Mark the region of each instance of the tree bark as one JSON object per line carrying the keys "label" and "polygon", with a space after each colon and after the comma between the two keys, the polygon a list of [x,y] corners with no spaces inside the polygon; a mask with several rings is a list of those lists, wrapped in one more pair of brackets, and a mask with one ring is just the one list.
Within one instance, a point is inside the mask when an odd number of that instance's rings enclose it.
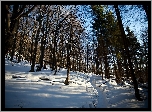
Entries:
{"label": "tree bark", "polygon": [[114,5],[114,6],[116,13],[118,21],[119,26],[121,33],[124,44],[125,49],[128,59],[129,65],[131,72],[132,78],[134,85],[135,92],[135,96],[138,100],[142,100],[140,97],[138,86],[138,84],[135,76],[134,71],[132,67],[133,67],[133,64],[132,64],[130,56],[128,47],[126,39],[126,37],[122,23],[122,22],[119,10],[118,5]]}
{"label": "tree bark", "polygon": [[117,58],[117,62],[119,75],[120,76],[118,76],[120,80],[122,76],[122,68],[120,59]]}
{"label": "tree bark", "polygon": [[38,40],[41,27],[41,21],[42,23],[41,19],[39,22],[39,26],[35,40],[35,46],[33,55],[32,59],[32,63],[30,72],[35,72],[34,68],[35,66],[36,57],[37,51]]}
{"label": "tree bark", "polygon": [[56,55],[56,50],[57,44],[56,39],[58,35],[57,30],[56,28],[54,39],[54,43],[53,54],[53,64],[52,62],[53,66],[52,65],[53,69],[54,70],[55,70],[54,76],[55,74],[56,76],[57,68]]}
{"label": "tree bark", "polygon": [[87,45],[87,73],[89,71],[88,68],[88,57],[89,53],[88,42]]}
{"label": "tree bark", "polygon": [[[44,29],[43,31],[43,36],[41,40],[41,46],[40,50],[41,48],[41,53],[39,61],[40,65],[40,70],[43,66],[43,61],[45,48],[46,40],[47,35],[48,31],[46,31],[45,35],[44,33]],[[44,22],[43,24],[43,30],[44,28]],[[48,23],[47,21],[46,26]],[[47,20],[48,22],[48,17]],[[47,27],[46,28],[47,30]]]}
{"label": "tree bark", "polygon": [[129,78],[129,74],[128,63],[126,57],[124,49],[123,52],[124,62],[124,66],[126,70],[126,72],[125,70],[127,77],[128,80]]}
{"label": "tree bark", "polygon": [[12,49],[13,42],[11,41],[14,37],[18,27],[18,20],[22,17],[29,14],[36,6],[34,6],[26,12],[24,13],[22,13],[24,10],[26,6],[27,5],[23,5],[22,8],[19,8],[19,5],[13,5],[13,10],[11,19],[9,16],[10,12],[9,14],[9,5],[5,5],[5,10],[4,8],[5,12],[6,16],[5,14],[5,21],[6,25],[5,29],[6,27],[5,34],[5,46],[8,46],[6,47],[5,48],[5,54],[9,52],[7,51],[10,51],[11,47]]}
{"label": "tree bark", "polygon": [[[21,61],[21,54],[23,47],[23,38],[21,36],[19,46],[20,46],[19,50],[18,63]],[[25,35],[20,35],[23,36]]]}
{"label": "tree bark", "polygon": [[41,48],[41,53],[39,61],[40,65],[40,68],[44,67],[43,66],[43,64],[44,52],[45,49],[44,44],[43,38],[44,39],[43,37],[41,40],[41,46],[40,50]]}
{"label": "tree bark", "polygon": [[30,66],[32,62],[33,52],[33,47],[34,41],[33,43],[34,34],[32,37],[31,47],[30,52],[31,56],[30,57]]}
{"label": "tree bark", "polygon": [[11,54],[11,58],[10,61],[14,60],[13,59],[13,58],[15,51],[16,46],[17,36],[18,32],[17,32],[13,40],[13,45]]}
{"label": "tree bark", "polygon": [[69,76],[70,68],[70,55],[69,51],[71,46],[69,45],[71,44],[67,43],[67,77],[65,81],[65,84],[68,85],[69,84],[70,74]]}

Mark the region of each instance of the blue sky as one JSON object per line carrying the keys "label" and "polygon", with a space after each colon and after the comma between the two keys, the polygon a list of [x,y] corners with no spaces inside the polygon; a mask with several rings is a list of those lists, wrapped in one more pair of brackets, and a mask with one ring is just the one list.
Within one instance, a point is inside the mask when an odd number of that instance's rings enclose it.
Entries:
{"label": "blue sky", "polygon": [[[142,10],[138,8],[130,10],[130,8],[129,10],[130,6],[127,6],[128,11],[123,11],[125,10],[120,9],[121,17],[122,15],[122,21],[124,26],[124,30],[128,25],[130,28],[134,33],[140,43],[142,43],[141,39],[140,38],[141,33],[140,33],[143,28],[148,27],[148,22],[146,22],[144,18],[145,18],[146,15],[144,10]],[[91,32],[91,28],[90,27],[92,26],[91,21],[92,19],[90,18],[90,14],[85,11],[87,9],[85,9],[81,7],[81,8],[78,10],[83,11],[87,14],[83,15],[80,16],[84,18],[78,18],[82,20],[80,21],[85,21],[83,22],[85,27],[87,27],[86,32],[90,32],[89,33]],[[116,17],[115,11],[112,7],[111,10],[114,14]],[[80,13],[82,13],[81,11]]]}
{"label": "blue sky", "polygon": [[[123,10],[121,10],[123,24],[125,28],[126,28],[128,25],[133,32],[134,30],[134,34],[138,37],[137,38],[141,44],[142,42],[140,37],[141,33],[140,29],[141,30],[146,28],[144,27],[148,27],[148,23],[149,22],[145,21],[144,17],[145,19],[146,15],[145,11],[138,8],[137,7],[134,11],[134,9],[130,10],[126,13],[125,14]],[[130,7],[131,6],[128,6],[128,10]],[[126,22],[129,21],[128,23]]]}

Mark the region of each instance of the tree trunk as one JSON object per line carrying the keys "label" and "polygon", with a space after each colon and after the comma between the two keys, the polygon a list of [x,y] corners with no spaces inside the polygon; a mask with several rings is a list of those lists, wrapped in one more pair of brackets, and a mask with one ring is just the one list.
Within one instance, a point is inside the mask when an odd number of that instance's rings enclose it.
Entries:
{"label": "tree trunk", "polygon": [[88,43],[87,46],[87,73],[88,71],[88,54],[89,56],[88,47]]}
{"label": "tree trunk", "polygon": [[33,46],[34,42],[33,41],[34,36],[33,34],[32,40],[30,52],[31,56],[30,57],[30,66],[32,63],[33,51]]}
{"label": "tree trunk", "polygon": [[32,63],[30,72],[35,72],[34,68],[35,66],[36,57],[37,51],[38,40],[41,27],[41,22],[43,21],[39,21],[39,26],[35,40],[35,46],[33,55],[32,59]]}
{"label": "tree trunk", "polygon": [[65,84],[68,85],[69,84],[70,74],[69,76],[70,68],[70,56],[69,52],[70,48],[70,44],[68,42],[67,44],[67,77],[65,81]]}
{"label": "tree trunk", "polygon": [[18,24],[19,24],[17,19],[14,19],[15,16],[18,9],[18,5],[14,5],[13,9],[13,13],[11,19],[9,16],[9,6],[7,5],[5,5],[5,12],[6,10],[5,14],[6,12],[5,19],[6,26],[5,39],[5,47],[6,45],[5,50],[5,54],[11,49],[13,44],[12,40],[15,36],[15,33],[17,29]]}
{"label": "tree trunk", "polygon": [[57,27],[59,26],[56,26],[56,29],[53,43],[54,43],[53,54],[53,61],[52,66],[53,68],[51,69],[55,70],[54,76],[55,74],[56,76],[57,69],[57,65],[56,56],[57,44],[56,40],[58,35],[58,31],[59,29]]}
{"label": "tree trunk", "polygon": [[99,58],[101,67],[100,68],[100,73],[102,77],[102,81],[103,79],[103,71],[102,66],[103,68],[102,62],[102,58]]}
{"label": "tree trunk", "polygon": [[37,50],[38,40],[35,41],[35,46],[33,55],[32,59],[32,63],[30,72],[35,72],[34,68],[35,66],[36,56]]}
{"label": "tree trunk", "polygon": [[[53,60],[52,62],[53,58],[53,53],[52,44],[50,44],[49,50],[50,54],[49,59],[50,65],[50,69],[51,67],[53,71]],[[51,41],[53,40],[49,41],[52,43]]]}
{"label": "tree trunk", "polygon": [[118,21],[119,26],[121,33],[124,44],[125,49],[128,59],[129,65],[131,72],[132,78],[134,85],[135,92],[135,96],[138,100],[142,100],[140,97],[138,86],[138,84],[135,76],[134,71],[132,67],[133,67],[132,64],[130,56],[128,47],[126,39],[126,37],[122,23],[121,17],[120,14],[118,7],[118,5],[114,5],[114,6],[116,13]]}
{"label": "tree trunk", "polygon": [[108,80],[109,79],[109,75],[108,66],[107,60],[107,56],[106,53],[104,58],[105,70],[105,76]]}
{"label": "tree trunk", "polygon": [[[79,57],[79,72],[81,72],[81,61]],[[87,71],[88,73],[88,70]]]}
{"label": "tree trunk", "polygon": [[71,46],[72,45],[68,44],[67,55],[68,55],[67,58],[67,80],[69,84],[70,75],[69,75],[71,63],[70,62],[70,48]]}
{"label": "tree trunk", "polygon": [[14,40],[13,43],[12,52],[11,53],[11,57],[10,61],[14,60],[13,59],[13,58],[15,51],[17,38],[17,32],[16,34],[13,40]]}
{"label": "tree trunk", "polygon": [[[54,71],[55,70],[55,72],[54,75],[56,75],[56,72],[57,72],[57,65],[56,65],[56,46],[57,46],[56,39],[57,38],[56,36],[54,37],[54,48],[53,48],[53,66],[52,66]],[[56,35],[56,34],[55,34]]]}
{"label": "tree trunk", "polygon": [[76,54],[76,71],[78,71],[78,54]]}
{"label": "tree trunk", "polygon": [[98,58],[95,59],[96,67],[96,75],[98,75],[99,74],[100,76],[99,71],[99,63]]}
{"label": "tree trunk", "polygon": [[[18,63],[21,61],[21,54],[22,50],[23,46],[22,48],[23,44],[23,38],[21,37],[20,40],[19,46],[20,46],[19,50]],[[20,35],[23,36],[25,35]]]}
{"label": "tree trunk", "polygon": [[120,59],[117,58],[117,62],[119,75],[120,76],[118,76],[120,80],[122,76],[122,68],[121,64]]}
{"label": "tree trunk", "polygon": [[[43,66],[43,63],[44,53],[46,41],[47,31],[45,35],[44,34],[44,30],[43,32],[43,36],[41,40],[41,49],[40,47],[41,53],[39,61],[40,65],[40,70]],[[43,24],[44,24],[44,23],[43,22]]]}
{"label": "tree trunk", "polygon": [[5,29],[6,27],[5,34],[5,47],[6,45],[5,50],[5,54],[9,52],[10,48],[11,49],[13,44],[12,39],[13,39],[18,27],[18,20],[22,17],[24,16],[22,15],[28,15],[35,7],[35,6],[28,10],[27,12],[23,13],[23,12],[26,7],[26,5],[24,5],[20,8],[19,6],[21,5],[13,5],[13,9],[12,7],[13,11],[10,13],[12,13],[12,17],[10,19],[9,13],[10,15],[9,11],[10,7],[9,9],[9,5],[5,5],[4,12],[5,10],[5,21],[6,25]]}
{"label": "tree trunk", "polygon": [[[43,66],[43,62],[44,54],[44,50],[45,50],[43,42],[41,44],[41,53],[39,61],[40,64],[40,68],[44,67]],[[43,40],[42,39],[42,41],[43,41]]]}
{"label": "tree trunk", "polygon": [[128,63],[126,57],[126,55],[124,53],[125,53],[123,49],[123,51],[124,62],[124,66],[126,70],[126,72],[125,70],[127,77],[128,80],[129,78],[129,72],[127,71],[129,71],[128,67]]}
{"label": "tree trunk", "polygon": [[[20,46],[19,52],[18,63],[21,61],[21,54],[23,49],[24,39],[25,34],[26,36],[25,31],[27,29],[24,29],[24,32],[22,36],[21,34],[20,42],[19,46]],[[25,21],[25,18],[23,18],[23,21]],[[23,29],[23,24],[22,27]]]}
{"label": "tree trunk", "polygon": [[103,50],[104,54],[104,58],[105,70],[105,78],[109,79],[109,71],[108,67],[109,67],[108,63],[107,54],[107,50],[106,46],[103,45],[104,51]]}

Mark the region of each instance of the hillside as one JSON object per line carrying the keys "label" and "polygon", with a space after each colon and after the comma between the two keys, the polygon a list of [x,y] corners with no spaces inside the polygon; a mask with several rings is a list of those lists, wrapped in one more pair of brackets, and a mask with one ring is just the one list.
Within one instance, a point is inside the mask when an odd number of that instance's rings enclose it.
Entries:
{"label": "hillside", "polygon": [[56,75],[53,75],[54,71],[50,70],[49,66],[46,67],[49,68],[38,72],[28,72],[30,69],[30,64],[26,61],[22,61],[19,63],[15,63],[5,59],[5,108],[148,108],[148,89],[146,88],[147,84],[141,85],[139,88],[142,95],[144,101],[138,101],[135,99],[133,86],[127,82],[122,85],[116,83],[114,79],[115,77],[108,79],[101,80],[101,76],[98,76],[90,73],[86,73],[76,72],[70,71],[70,84],[65,86],[64,81],[66,78],[66,74],[67,70],[63,68],[60,68]]}

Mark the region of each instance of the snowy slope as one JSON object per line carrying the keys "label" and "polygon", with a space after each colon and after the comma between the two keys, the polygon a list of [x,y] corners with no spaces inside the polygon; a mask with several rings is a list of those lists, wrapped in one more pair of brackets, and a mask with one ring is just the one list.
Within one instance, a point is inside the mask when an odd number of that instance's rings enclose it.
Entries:
{"label": "snowy slope", "polygon": [[63,83],[66,78],[66,69],[60,69],[60,71],[55,75],[53,75],[54,71],[51,71],[47,65],[48,70],[43,70],[39,72],[28,72],[30,69],[30,64],[25,61],[24,61],[20,63],[13,63],[5,59],[5,108],[147,108],[148,106],[148,90],[146,89],[140,88],[142,93],[145,100],[143,101],[137,101],[134,96],[134,91],[128,83],[126,83],[125,87],[123,87],[119,85],[117,85],[115,81],[111,79],[109,80],[101,80],[101,77],[90,73],[88,74],[78,72],[74,72],[70,71],[70,85],[64,85],[64,83]]}

